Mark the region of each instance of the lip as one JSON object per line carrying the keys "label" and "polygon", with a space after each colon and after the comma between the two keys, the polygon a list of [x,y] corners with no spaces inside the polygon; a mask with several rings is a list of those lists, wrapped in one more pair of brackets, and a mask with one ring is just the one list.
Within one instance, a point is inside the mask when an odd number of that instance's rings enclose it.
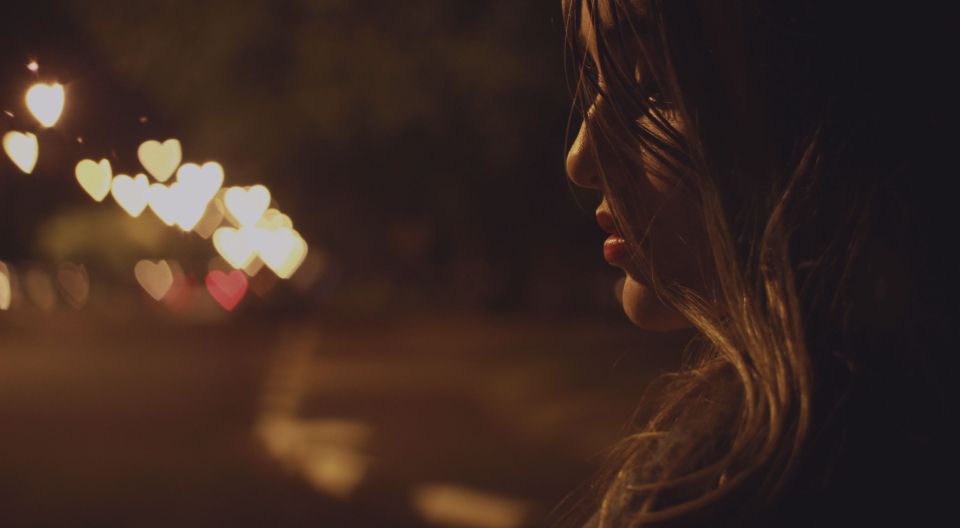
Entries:
{"label": "lip", "polygon": [[613,216],[605,210],[598,209],[596,213],[597,222],[603,231],[607,232],[610,236],[603,242],[603,255],[605,260],[612,265],[618,265],[626,261],[629,255],[626,241],[618,231],[614,222]]}
{"label": "lip", "polygon": [[626,242],[625,240],[617,235],[611,235],[603,242],[603,254],[604,258],[609,264],[621,267],[626,261],[629,255]]}
{"label": "lip", "polygon": [[596,212],[596,220],[602,230],[610,234],[620,235],[617,229],[612,215],[605,210],[599,209]]}

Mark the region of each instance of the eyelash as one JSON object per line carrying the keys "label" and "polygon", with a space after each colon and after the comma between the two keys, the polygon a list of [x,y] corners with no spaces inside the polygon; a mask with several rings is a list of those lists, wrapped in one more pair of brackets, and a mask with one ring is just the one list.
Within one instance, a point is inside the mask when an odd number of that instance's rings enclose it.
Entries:
{"label": "eyelash", "polygon": [[660,109],[666,109],[670,107],[670,102],[666,100],[660,88],[659,84],[651,81],[641,85],[640,89],[643,100],[650,106]]}
{"label": "eyelash", "polygon": [[638,64],[634,70],[636,79],[639,85],[641,96],[644,102],[648,105],[663,110],[668,109],[671,105],[670,101],[666,100],[659,84],[652,80],[646,82],[642,82],[641,70]]}

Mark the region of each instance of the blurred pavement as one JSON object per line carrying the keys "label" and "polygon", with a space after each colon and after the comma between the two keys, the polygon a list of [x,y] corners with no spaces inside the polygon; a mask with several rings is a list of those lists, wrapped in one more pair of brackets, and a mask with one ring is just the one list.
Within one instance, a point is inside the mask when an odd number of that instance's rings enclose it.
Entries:
{"label": "blurred pavement", "polygon": [[624,324],[487,317],[416,317],[369,323],[210,324],[188,325],[157,321],[122,324],[60,311],[53,315],[0,322],[0,526],[541,526],[551,508],[596,470],[601,451],[620,435],[646,383],[657,373],[676,367],[684,334],[650,335]]}

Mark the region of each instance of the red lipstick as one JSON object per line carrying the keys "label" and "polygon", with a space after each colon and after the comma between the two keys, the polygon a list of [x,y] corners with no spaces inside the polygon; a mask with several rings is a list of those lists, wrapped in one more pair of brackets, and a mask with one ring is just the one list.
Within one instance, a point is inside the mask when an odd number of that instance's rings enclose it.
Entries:
{"label": "red lipstick", "polygon": [[617,229],[612,215],[608,212],[604,210],[599,210],[595,213],[599,227],[611,235],[604,241],[603,248],[604,259],[609,263],[614,265],[625,261],[629,255],[627,245],[625,240],[620,234]]}

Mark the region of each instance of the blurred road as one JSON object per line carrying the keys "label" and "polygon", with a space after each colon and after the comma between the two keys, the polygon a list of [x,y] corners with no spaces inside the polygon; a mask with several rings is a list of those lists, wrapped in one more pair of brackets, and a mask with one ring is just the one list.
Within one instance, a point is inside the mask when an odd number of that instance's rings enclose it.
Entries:
{"label": "blurred road", "polygon": [[62,311],[52,315],[0,320],[0,526],[18,526],[448,526],[507,527],[543,525],[550,509],[591,474],[602,450],[620,435],[645,384],[657,373],[675,367],[685,335],[649,335],[624,324],[472,317],[416,317],[369,323],[300,322],[277,325],[245,321],[240,324],[192,324],[147,320],[123,324],[87,313]]}

